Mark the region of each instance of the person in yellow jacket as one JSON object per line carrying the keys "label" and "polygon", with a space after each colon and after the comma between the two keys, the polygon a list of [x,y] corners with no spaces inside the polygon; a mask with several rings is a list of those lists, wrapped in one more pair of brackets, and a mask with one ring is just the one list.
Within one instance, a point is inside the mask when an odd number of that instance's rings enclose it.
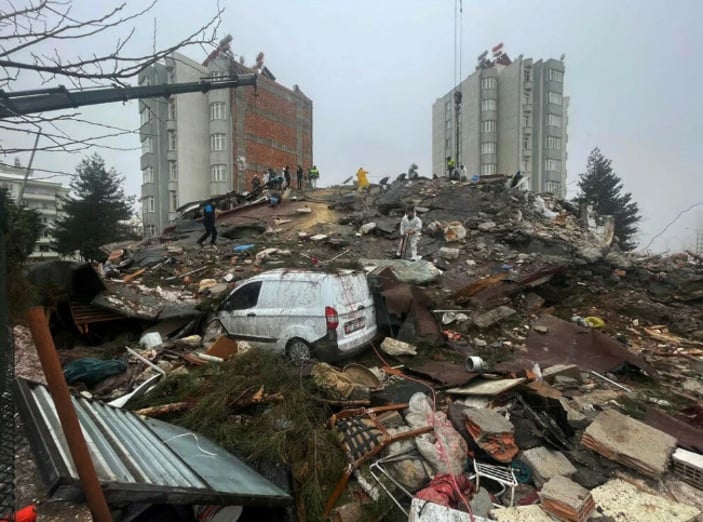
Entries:
{"label": "person in yellow jacket", "polygon": [[368,171],[365,171],[361,166],[356,173],[357,181],[357,182],[359,189],[364,189],[368,187],[369,186],[369,182],[367,177]]}
{"label": "person in yellow jacket", "polygon": [[315,164],[309,171],[308,175],[311,189],[316,189],[317,181],[319,178],[319,171]]}

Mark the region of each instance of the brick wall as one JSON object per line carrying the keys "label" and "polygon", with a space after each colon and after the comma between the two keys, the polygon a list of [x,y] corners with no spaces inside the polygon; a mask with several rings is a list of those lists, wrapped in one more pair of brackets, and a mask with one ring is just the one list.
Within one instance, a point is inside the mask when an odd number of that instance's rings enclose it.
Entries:
{"label": "brick wall", "polygon": [[[288,164],[294,181],[297,165],[301,164],[306,171],[312,166],[312,103],[300,90],[290,90],[266,78],[259,76],[256,97],[253,89],[237,89],[232,91],[233,148],[235,163],[238,156],[246,157],[247,167],[243,189],[249,189],[254,174],[261,176],[264,170],[271,167],[278,171]],[[235,180],[234,189],[238,188]]]}

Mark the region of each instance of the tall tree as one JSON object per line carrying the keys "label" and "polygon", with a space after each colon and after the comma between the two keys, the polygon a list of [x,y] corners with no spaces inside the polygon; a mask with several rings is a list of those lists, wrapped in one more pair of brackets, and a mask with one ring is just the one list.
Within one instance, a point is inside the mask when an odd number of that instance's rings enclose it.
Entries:
{"label": "tall tree", "polygon": [[70,184],[73,194],[63,200],[63,208],[64,216],[57,221],[54,231],[54,249],[65,256],[78,250],[83,258],[89,260],[97,260],[104,257],[98,248],[103,244],[128,239],[132,237],[129,227],[121,222],[130,219],[133,197],[126,197],[122,187],[125,179],[113,169],[106,169],[104,160],[96,153],[81,161],[76,170],[76,176]]}
{"label": "tall tree", "polygon": [[638,224],[641,219],[637,203],[633,201],[631,192],[622,193],[623,187],[622,181],[614,172],[611,165],[611,160],[604,157],[597,146],[591,152],[588,159],[586,172],[581,174],[578,185],[580,191],[574,200],[579,203],[591,204],[595,212],[601,215],[612,215],[614,218],[615,234],[618,239],[618,245],[621,249],[626,251],[634,249],[637,245],[636,235],[638,230]]}

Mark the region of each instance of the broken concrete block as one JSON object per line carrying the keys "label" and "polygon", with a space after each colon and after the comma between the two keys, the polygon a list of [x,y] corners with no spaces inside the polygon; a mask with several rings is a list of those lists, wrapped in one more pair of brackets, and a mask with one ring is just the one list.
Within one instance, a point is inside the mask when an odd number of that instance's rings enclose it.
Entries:
{"label": "broken concrete block", "polygon": [[576,522],[585,522],[588,518],[595,508],[595,502],[590,492],[586,489],[567,478],[560,476],[556,476],[547,482],[542,489],[539,494],[542,504],[542,509],[562,520]]}
{"label": "broken concrete block", "polygon": [[510,463],[520,450],[515,443],[514,434],[515,429],[512,423],[495,410],[466,407],[463,412],[466,429],[476,444],[498,462]]}
{"label": "broken concrete block", "polygon": [[536,505],[524,506],[495,509],[491,511],[491,516],[498,522],[554,522],[553,518],[542,510],[540,506]]}
{"label": "broken concrete block", "polygon": [[584,432],[581,442],[587,447],[611,460],[615,460],[652,478],[658,478],[666,472],[670,457],[676,445],[676,439],[669,435],[632,418],[613,410],[607,410],[600,413]]}
{"label": "broken concrete block", "polygon": [[318,234],[316,235],[310,237],[310,238],[312,241],[319,242],[324,240],[328,238],[328,236],[324,234]]}
{"label": "broken concrete block", "polygon": [[397,278],[402,282],[422,285],[436,280],[443,272],[431,263],[423,260],[417,261],[401,260],[379,259],[362,259],[358,261],[360,265],[368,269],[371,267],[381,269],[386,267],[390,267]]}
{"label": "broken concrete block", "polygon": [[562,407],[566,413],[567,417],[567,422],[572,428],[577,429],[582,429],[586,427],[589,423],[589,419],[583,414],[574,408],[569,404],[568,400],[563,397],[559,399]]}
{"label": "broken concrete block", "polygon": [[474,323],[481,328],[486,328],[495,324],[515,314],[515,310],[507,306],[500,306],[489,311],[479,315],[473,319]]}
{"label": "broken concrete block", "polygon": [[470,502],[471,511],[475,516],[488,518],[490,512],[493,508],[492,500],[489,492],[485,488],[481,487],[477,493],[476,492]]}
{"label": "broken concrete block", "polygon": [[[468,513],[416,498],[412,498],[408,522],[491,522],[490,519],[474,515],[474,517]],[[552,522],[548,519],[547,522]]]}
{"label": "broken concrete block", "polygon": [[602,515],[612,517],[619,522],[686,522],[693,521],[700,514],[700,510],[695,507],[679,502],[675,502],[641,491],[637,487],[622,480],[616,479],[599,486],[590,492]]}
{"label": "broken concrete block", "polygon": [[400,355],[417,355],[416,347],[408,343],[401,341],[388,337],[386,337],[380,345],[382,350],[386,353],[393,356]]}
{"label": "broken concrete block", "polygon": [[294,213],[297,214],[310,214],[312,213],[312,209],[308,207],[301,207],[303,208],[298,208],[294,210]]}
{"label": "broken concrete block", "polygon": [[560,452],[552,450],[542,446],[530,449],[522,453],[521,458],[531,470],[533,480],[537,488],[541,488],[549,480],[557,476],[572,477],[577,470],[565,456]]}
{"label": "broken concrete block", "polygon": [[556,365],[550,366],[542,370],[542,374],[543,380],[551,384],[553,384],[557,376],[566,376],[577,381],[579,383],[583,382],[580,371],[577,365],[571,364],[558,364]]}
{"label": "broken concrete block", "polygon": [[441,258],[449,260],[454,260],[458,258],[461,251],[457,248],[441,247],[437,254]]}
{"label": "broken concrete block", "polygon": [[491,221],[487,221],[478,225],[478,229],[485,232],[489,231],[493,229],[497,226],[495,222]]}

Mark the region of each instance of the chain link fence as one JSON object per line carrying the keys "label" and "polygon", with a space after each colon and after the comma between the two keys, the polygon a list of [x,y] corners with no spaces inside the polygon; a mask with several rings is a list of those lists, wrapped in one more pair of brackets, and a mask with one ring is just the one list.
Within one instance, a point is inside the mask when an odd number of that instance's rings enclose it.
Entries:
{"label": "chain link fence", "polygon": [[7,350],[0,351],[0,472],[0,519],[12,520],[15,512],[15,483],[16,426],[14,392],[14,339],[11,328],[6,331],[7,338]]}

